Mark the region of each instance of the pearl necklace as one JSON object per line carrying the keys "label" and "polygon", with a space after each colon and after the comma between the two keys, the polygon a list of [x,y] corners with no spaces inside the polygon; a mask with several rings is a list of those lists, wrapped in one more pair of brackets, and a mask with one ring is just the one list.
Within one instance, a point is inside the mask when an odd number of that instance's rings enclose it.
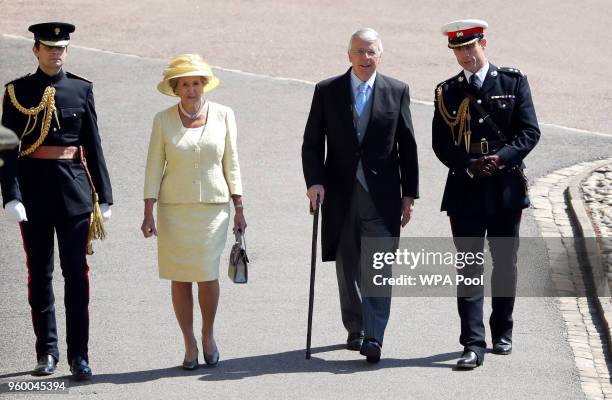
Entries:
{"label": "pearl necklace", "polygon": [[200,104],[196,112],[195,113],[191,113],[185,110],[182,105],[181,102],[178,103],[179,109],[182,114],[188,118],[192,119],[190,120],[195,120],[199,118],[206,110],[208,105],[207,101],[201,98],[200,103]]}

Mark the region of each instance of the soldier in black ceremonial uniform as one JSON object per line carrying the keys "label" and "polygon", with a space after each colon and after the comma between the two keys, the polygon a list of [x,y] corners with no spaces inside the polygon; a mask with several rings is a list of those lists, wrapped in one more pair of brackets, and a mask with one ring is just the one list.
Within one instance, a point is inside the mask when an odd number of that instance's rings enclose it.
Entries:
{"label": "soldier in black ceremonial uniform", "polygon": [[20,141],[20,148],[3,152],[4,166],[0,171],[0,181],[4,206],[10,219],[19,222],[26,256],[28,273],[28,296],[36,342],[37,363],[33,375],[48,375],[54,372],[59,357],[54,298],[52,287],[54,232],[57,236],[62,273],[65,283],[67,357],[73,376],[77,379],[88,379],[91,375],[88,357],[89,318],[88,314],[89,292],[88,268],[86,257],[90,237],[103,235],[102,219],[110,218],[110,206],[113,202],[110,181],[101,146],[91,82],[63,70],[69,38],[75,27],[65,23],[41,23],[29,27],[35,38],[33,50],[39,65],[37,71],[7,84],[3,102],[2,124],[18,134]]}
{"label": "soldier in black ceremonial uniform", "polygon": [[[491,282],[492,300],[492,313],[489,320],[494,354],[509,354],[512,349],[513,308],[516,289],[518,238],[522,210],[529,205],[523,160],[539,141],[540,132],[527,78],[520,70],[513,68],[501,68],[489,63],[485,55],[487,40],[483,35],[488,23],[478,20],[463,20],[449,23],[441,29],[448,38],[448,47],[452,49],[463,71],[438,85],[435,91],[435,108],[432,126],[432,143],[435,154],[449,169],[441,207],[449,216],[455,244],[459,252],[482,252],[486,236],[493,263]],[[483,285],[459,285],[458,290],[458,309],[461,322],[460,342],[465,349],[457,364],[457,368],[472,369],[482,364],[486,347],[483,317]],[[484,265],[475,263],[457,271],[463,277],[480,277]]]}

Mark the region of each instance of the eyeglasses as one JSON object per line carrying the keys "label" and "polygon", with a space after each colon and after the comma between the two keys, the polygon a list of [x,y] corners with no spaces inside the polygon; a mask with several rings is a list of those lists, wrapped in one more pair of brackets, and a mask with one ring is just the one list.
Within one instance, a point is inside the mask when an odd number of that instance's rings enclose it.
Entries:
{"label": "eyeglasses", "polygon": [[378,52],[370,49],[366,50],[367,49],[360,49],[362,48],[358,49],[351,50],[352,53],[359,56],[364,56],[366,55],[371,58],[377,57],[379,54]]}

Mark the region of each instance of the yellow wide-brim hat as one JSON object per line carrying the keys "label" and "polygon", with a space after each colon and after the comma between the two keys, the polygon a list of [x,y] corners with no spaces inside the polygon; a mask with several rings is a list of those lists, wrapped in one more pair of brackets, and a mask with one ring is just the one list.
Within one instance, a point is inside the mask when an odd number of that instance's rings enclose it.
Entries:
{"label": "yellow wide-brim hat", "polygon": [[171,79],[189,76],[201,76],[207,78],[207,83],[204,87],[204,92],[208,92],[216,88],[220,82],[213,74],[212,69],[199,54],[183,54],[171,59],[163,73],[163,80],[157,85],[157,89],[163,94],[170,96],[177,97],[170,84]]}

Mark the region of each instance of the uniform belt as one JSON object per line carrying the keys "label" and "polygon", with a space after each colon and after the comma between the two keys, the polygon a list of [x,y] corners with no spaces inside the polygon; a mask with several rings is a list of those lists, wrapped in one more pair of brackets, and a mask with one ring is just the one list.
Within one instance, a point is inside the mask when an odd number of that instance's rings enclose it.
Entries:
{"label": "uniform belt", "polygon": [[504,144],[504,142],[498,140],[490,141],[485,140],[481,140],[480,142],[470,144],[470,154],[476,155],[480,155],[495,154]]}
{"label": "uniform belt", "polygon": [[61,160],[68,159],[77,159],[79,156],[79,147],[75,146],[39,146],[36,150],[27,156],[28,158],[45,159]]}

